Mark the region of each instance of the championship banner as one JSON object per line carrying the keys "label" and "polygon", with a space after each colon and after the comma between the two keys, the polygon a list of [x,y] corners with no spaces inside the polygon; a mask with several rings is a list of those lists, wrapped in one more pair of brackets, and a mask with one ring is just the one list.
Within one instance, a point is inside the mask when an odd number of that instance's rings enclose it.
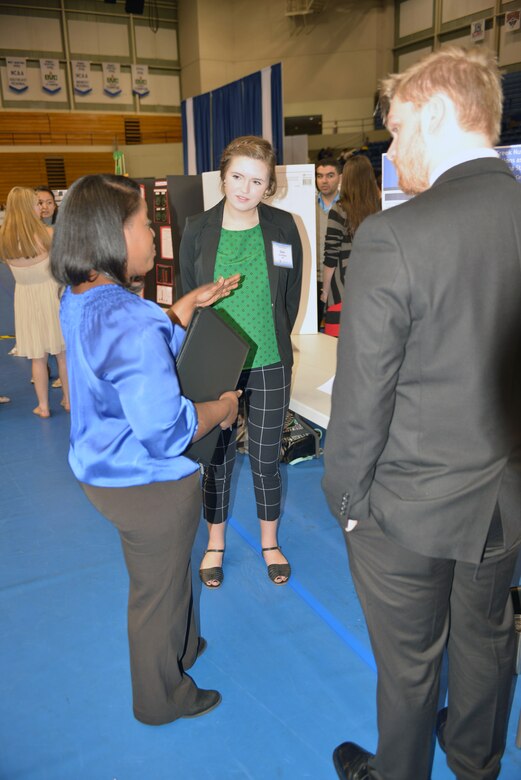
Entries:
{"label": "championship banner", "polygon": [[90,61],[76,60],[71,62],[73,83],[74,92],[81,95],[89,94],[92,90],[90,79]]}
{"label": "championship banner", "polygon": [[121,94],[120,77],[120,63],[102,63],[103,77],[103,88],[105,93],[111,97],[115,97]]}
{"label": "championship banner", "polygon": [[132,89],[133,93],[143,97],[147,96],[150,92],[148,84],[148,65],[136,64],[138,65],[131,65],[132,79]]}
{"label": "championship banner", "polygon": [[470,36],[472,41],[473,42],[485,41],[485,19],[481,19],[471,23],[471,32]]}
{"label": "championship banner", "polygon": [[50,94],[58,93],[62,88],[60,66],[59,59],[40,59],[40,69],[42,90]]}
{"label": "championship banner", "polygon": [[515,31],[521,29],[521,11],[518,10],[516,11],[505,12],[505,27],[507,31]]}
{"label": "championship banner", "polygon": [[21,93],[28,89],[27,66],[26,58],[14,58],[6,57],[6,67],[8,84],[8,88],[14,92]]}

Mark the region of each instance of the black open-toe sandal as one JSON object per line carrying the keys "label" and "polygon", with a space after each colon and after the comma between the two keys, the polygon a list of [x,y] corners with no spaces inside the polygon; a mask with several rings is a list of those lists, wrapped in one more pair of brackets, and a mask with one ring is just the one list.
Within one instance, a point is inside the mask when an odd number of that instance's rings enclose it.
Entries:
{"label": "black open-toe sandal", "polygon": [[[222,565],[208,568],[199,568],[199,575],[202,582],[206,587],[213,589],[220,587],[224,577]],[[222,553],[224,554],[224,549],[206,549],[205,554],[209,552]],[[218,585],[208,584],[213,581],[217,581]]]}
{"label": "black open-toe sandal", "polygon": [[[291,568],[289,562],[284,564],[270,564],[267,568],[267,572],[270,579],[275,585],[283,585],[287,583],[291,575]],[[276,547],[262,548],[262,553],[269,551],[277,550],[281,551],[280,546],[274,546]],[[281,581],[277,581],[277,577],[284,577],[285,579]]]}

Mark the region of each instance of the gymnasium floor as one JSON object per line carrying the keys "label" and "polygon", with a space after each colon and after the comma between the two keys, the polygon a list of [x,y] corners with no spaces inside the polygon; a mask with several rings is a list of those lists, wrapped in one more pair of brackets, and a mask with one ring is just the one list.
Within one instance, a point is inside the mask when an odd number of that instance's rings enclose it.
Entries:
{"label": "gymnasium floor", "polygon": [[[342,538],[321,494],[322,460],[284,467],[286,494],[280,541],[294,568],[289,585],[275,588],[269,581],[260,555],[248,463],[240,456],[225,561],[225,581],[219,591],[210,592],[194,577],[194,597],[200,613],[201,630],[209,646],[192,671],[201,687],[218,687],[224,702],[207,716],[155,728],[140,724],[132,717],[126,627],[127,580],[116,530],[89,505],[67,466],[68,415],[59,407],[60,390],[51,390],[53,417],[44,421],[30,413],[35,404],[28,360],[7,356],[14,340],[0,339],[0,394],[10,395],[13,403],[0,407],[0,780],[325,780],[336,780],[330,754],[336,745],[347,738],[373,750],[376,743],[375,712],[375,669],[363,619],[348,571]],[[521,752],[515,746],[515,731],[521,704],[521,685],[518,680],[501,780],[520,780]],[[12,334],[12,287],[6,267],[0,267],[0,334]],[[442,754],[436,747],[432,780],[452,778]],[[202,525],[194,549],[194,569],[200,560],[205,542]]]}

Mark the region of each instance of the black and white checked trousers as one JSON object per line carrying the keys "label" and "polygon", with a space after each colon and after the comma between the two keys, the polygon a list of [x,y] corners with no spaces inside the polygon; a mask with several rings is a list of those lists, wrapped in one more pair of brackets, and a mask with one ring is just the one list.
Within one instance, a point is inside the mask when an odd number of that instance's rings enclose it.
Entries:
{"label": "black and white checked trousers", "polygon": [[[280,448],[285,416],[289,406],[291,370],[280,362],[275,364],[243,371],[237,387],[243,390],[247,416],[249,456],[253,479],[258,519],[276,521],[280,515],[281,497],[281,480],[279,466]],[[231,478],[236,456],[236,424],[231,429],[221,432],[212,463],[205,469],[203,479],[203,496],[204,516],[208,522],[218,524],[226,521],[229,509]]]}

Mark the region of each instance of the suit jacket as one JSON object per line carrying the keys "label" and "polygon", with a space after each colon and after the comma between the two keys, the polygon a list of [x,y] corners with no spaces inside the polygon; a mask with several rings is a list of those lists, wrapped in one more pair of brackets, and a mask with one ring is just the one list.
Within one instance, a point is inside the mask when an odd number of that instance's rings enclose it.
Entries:
{"label": "suit jacket", "polygon": [[[290,335],[297,316],[300,302],[302,271],[302,247],[296,224],[292,215],[288,212],[262,204],[258,205],[259,220],[264,242],[275,330],[281,361],[290,368],[293,362],[293,355]],[[213,208],[187,219],[180,246],[180,264],[182,288],[185,293],[202,284],[213,281],[216,257],[222,227],[224,199]],[[292,245],[293,269],[276,266],[273,261],[273,241]]]}
{"label": "suit jacket", "polygon": [[519,427],[520,382],[521,246],[521,188],[503,160],[486,158],[460,164],[445,172],[430,189],[405,204],[368,218],[357,231],[348,267],[331,416],[325,448],[325,476],[323,484],[331,509],[344,528],[349,517],[362,522],[372,513],[385,534],[404,547],[426,555],[475,562],[480,561],[494,510],[499,505],[505,544],[510,549],[521,537],[521,437]]}

